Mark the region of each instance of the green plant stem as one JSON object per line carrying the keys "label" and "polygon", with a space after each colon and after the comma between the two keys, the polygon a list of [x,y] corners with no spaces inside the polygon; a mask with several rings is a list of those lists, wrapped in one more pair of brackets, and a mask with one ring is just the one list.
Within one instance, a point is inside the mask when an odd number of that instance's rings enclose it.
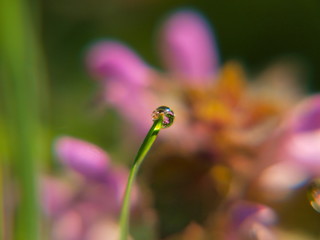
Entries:
{"label": "green plant stem", "polygon": [[[40,214],[38,192],[38,165],[39,153],[38,155],[39,135],[39,94],[38,89],[40,81],[38,60],[37,55],[38,44],[37,45],[35,32],[31,23],[31,17],[29,14],[28,2],[21,0],[0,0],[0,70],[3,70],[3,83],[3,90],[1,94],[4,96],[7,129],[8,135],[6,139],[10,148],[9,150],[10,158],[10,173],[14,179],[19,192],[19,204],[15,210],[13,235],[12,239],[19,240],[40,240]],[[5,225],[10,224],[4,221]],[[6,226],[4,230],[10,228]]]}
{"label": "green plant stem", "polygon": [[120,240],[127,240],[130,210],[130,197],[133,184],[138,171],[146,155],[150,149],[156,138],[162,126],[163,117],[159,117],[154,123],[150,129],[141,146],[134,160],[132,168],[131,168],[126,188],[122,206],[120,217]]}
{"label": "green plant stem", "polygon": [[[3,187],[3,178],[4,180],[3,171],[4,173],[2,166],[3,168],[3,164],[0,165],[1,166],[0,173],[0,210],[2,213],[4,212],[4,196],[3,192],[4,194]],[[2,229],[4,228],[3,219],[4,221],[4,214],[3,214],[1,216],[0,214],[0,240],[3,240],[4,238],[4,233]]]}

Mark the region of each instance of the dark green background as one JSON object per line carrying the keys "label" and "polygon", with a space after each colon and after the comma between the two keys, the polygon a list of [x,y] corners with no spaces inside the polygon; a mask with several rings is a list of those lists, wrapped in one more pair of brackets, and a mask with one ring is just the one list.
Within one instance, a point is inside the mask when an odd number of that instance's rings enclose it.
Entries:
{"label": "dark green background", "polygon": [[133,48],[148,62],[159,67],[158,59],[155,50],[155,30],[163,18],[172,11],[186,7],[195,9],[203,13],[212,25],[216,34],[220,53],[222,61],[233,58],[239,59],[247,66],[250,71],[257,71],[275,59],[285,56],[294,56],[306,62],[310,70],[311,90],[319,89],[319,83],[320,72],[318,67],[320,63],[320,1],[316,0],[241,0],[184,1],[174,0],[111,0],[107,1],[97,0],[69,0],[43,1],[43,38],[51,75],[53,81],[80,81],[72,76],[76,73],[84,74],[82,59],[82,54],[86,46],[98,39],[103,38],[119,39]]}

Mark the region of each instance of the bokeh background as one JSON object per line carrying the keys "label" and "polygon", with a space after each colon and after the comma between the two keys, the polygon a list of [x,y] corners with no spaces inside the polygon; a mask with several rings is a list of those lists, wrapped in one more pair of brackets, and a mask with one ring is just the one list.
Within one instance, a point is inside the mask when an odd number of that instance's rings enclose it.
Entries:
{"label": "bokeh background", "polygon": [[[249,79],[253,79],[269,66],[278,61],[287,61],[296,65],[302,77],[298,84],[302,90],[309,94],[319,92],[320,88],[320,2],[316,0],[263,0],[259,1],[245,0],[184,1],[178,0],[98,0],[14,1],[10,8],[11,2],[4,0],[0,6],[5,11],[0,11],[2,21],[12,20],[21,17],[28,20],[25,26],[21,25],[17,31],[24,29],[25,35],[13,35],[24,42],[21,46],[29,51],[26,55],[30,61],[15,64],[14,62],[7,64],[9,54],[5,50],[12,40],[13,50],[16,42],[15,38],[8,39],[1,35],[2,43],[1,74],[2,82],[1,89],[0,118],[2,170],[2,212],[6,213],[7,203],[16,197],[11,184],[14,178],[18,183],[30,178],[27,172],[33,173],[34,169],[26,162],[26,166],[20,165],[19,158],[28,154],[32,163],[36,162],[42,174],[60,173],[63,168],[57,160],[52,148],[54,141],[58,136],[65,135],[75,136],[96,144],[108,151],[114,162],[130,165],[142,137],[130,136],[134,134],[127,121],[123,119],[115,109],[102,107],[97,101],[99,85],[88,73],[84,60],[87,49],[100,39],[118,40],[135,50],[146,62],[160,71],[164,70],[157,51],[157,31],[162,22],[169,14],[182,9],[194,9],[205,16],[213,30],[217,43],[221,65],[229,60],[237,60],[243,65]],[[307,206],[303,204],[301,219],[306,219],[299,230],[306,228],[313,236],[319,236],[315,222],[309,225],[308,220],[319,220],[318,214]],[[297,226],[297,221],[287,212],[304,202],[305,195],[301,194],[284,210],[289,228]],[[2,26],[1,34],[11,34],[10,25],[15,30],[16,21]],[[3,226],[9,226],[8,232],[14,232],[15,227],[14,220],[10,218]],[[19,91],[15,92],[15,85],[11,83],[10,77],[16,78]],[[11,211],[15,207],[9,206],[5,216],[16,216]],[[24,239],[23,229],[19,233],[14,239]],[[6,233],[4,239],[11,239],[15,234]],[[19,13],[14,10],[16,6],[22,6],[23,11]],[[22,75],[14,75],[15,70],[20,69]],[[28,147],[36,149],[34,153],[28,151]],[[27,99],[25,107],[20,103]],[[23,190],[32,193],[33,188]],[[37,76],[34,83],[31,76]],[[25,145],[32,138],[30,145]],[[20,216],[22,222],[27,220]],[[28,68],[32,69],[29,76]],[[14,50],[12,56],[17,56]],[[278,212],[284,206],[280,205]]]}
{"label": "bokeh background", "polygon": [[102,122],[112,121],[109,113],[105,113],[107,119],[100,118],[99,128],[105,129],[94,130],[95,123],[88,119],[83,119],[84,104],[88,106],[95,91],[95,87],[84,66],[84,55],[87,47],[99,39],[110,39],[119,40],[131,47],[147,62],[156,68],[163,69],[160,62],[156,47],[156,36],[157,28],[165,17],[173,11],[183,8],[193,8],[199,11],[208,19],[215,33],[222,63],[227,60],[236,59],[246,66],[249,74],[256,74],[276,60],[290,58],[302,64],[308,75],[301,84],[311,92],[316,92],[320,87],[319,80],[320,72],[317,66],[320,64],[320,51],[318,46],[320,38],[320,3],[316,1],[261,1],[257,2],[248,0],[240,1],[146,1],[142,0],[100,1],[86,1],[42,1],[41,6],[41,40],[44,50],[49,75],[50,93],[52,101],[51,110],[54,125],[57,132],[67,130],[71,133],[80,134],[87,138],[96,138],[96,135],[90,136],[93,130],[98,134],[100,139],[95,139],[103,144],[112,143],[117,134],[116,128],[111,128]]}

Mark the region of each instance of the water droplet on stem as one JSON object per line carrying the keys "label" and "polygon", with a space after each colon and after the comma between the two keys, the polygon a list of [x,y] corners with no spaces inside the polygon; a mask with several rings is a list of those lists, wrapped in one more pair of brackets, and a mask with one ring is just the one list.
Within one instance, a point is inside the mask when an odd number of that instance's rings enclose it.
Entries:
{"label": "water droplet on stem", "polygon": [[320,178],[316,179],[310,184],[308,191],[308,196],[310,203],[314,210],[320,213]]}
{"label": "water droplet on stem", "polygon": [[170,127],[173,123],[175,115],[174,114],[174,113],[169,107],[165,106],[160,106],[155,110],[153,111],[152,116],[152,120],[155,121],[159,119],[161,115],[163,117],[162,126],[162,128],[166,128]]}

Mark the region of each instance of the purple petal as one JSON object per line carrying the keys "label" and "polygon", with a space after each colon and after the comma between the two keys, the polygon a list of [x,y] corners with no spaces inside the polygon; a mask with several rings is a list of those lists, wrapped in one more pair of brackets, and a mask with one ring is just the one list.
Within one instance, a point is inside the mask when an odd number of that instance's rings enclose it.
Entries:
{"label": "purple petal", "polygon": [[119,81],[136,85],[148,85],[148,81],[149,67],[130,49],[124,45],[118,42],[112,41],[101,41],[103,42],[96,43],[89,51],[86,61],[88,68],[92,75],[98,78],[103,80],[108,79]]}
{"label": "purple petal", "polygon": [[320,95],[316,95],[306,99],[295,108],[284,123],[284,128],[286,137],[282,146],[280,146],[282,158],[287,159],[307,173],[307,177],[311,177],[320,173],[320,152],[319,148],[320,144]]}
{"label": "purple petal", "polygon": [[290,118],[289,127],[295,132],[305,132],[309,131],[318,130],[320,129],[320,95],[316,95],[312,97],[310,97],[301,103],[301,104],[294,113],[291,119]]}
{"label": "purple petal", "polygon": [[162,41],[161,50],[165,61],[172,72],[179,75],[184,78],[185,78],[192,84],[206,84],[217,70],[218,60],[217,51],[215,47],[215,43],[206,20],[198,13],[191,11],[182,11],[172,15],[164,25],[162,33]]}
{"label": "purple petal", "polygon": [[91,177],[98,177],[105,174],[109,164],[109,157],[106,152],[91,143],[70,137],[61,137],[56,141],[55,148],[56,153],[61,162],[67,166],[73,169],[86,176]]}

